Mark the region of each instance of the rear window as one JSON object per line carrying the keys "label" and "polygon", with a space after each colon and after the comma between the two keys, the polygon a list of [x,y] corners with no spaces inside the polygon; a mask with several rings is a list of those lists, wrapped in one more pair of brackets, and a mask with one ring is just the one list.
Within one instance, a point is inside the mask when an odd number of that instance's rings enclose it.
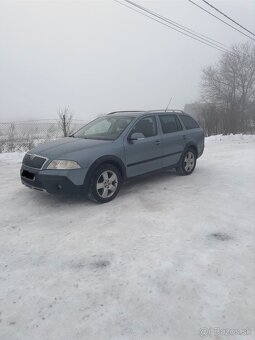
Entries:
{"label": "rear window", "polygon": [[180,115],[180,117],[186,129],[194,129],[199,128],[199,126],[197,122],[192,118],[189,116],[184,115]]}
{"label": "rear window", "polygon": [[175,115],[160,115],[159,117],[161,124],[162,130],[164,134],[169,133],[177,132],[178,131],[182,130],[182,127],[178,119]]}

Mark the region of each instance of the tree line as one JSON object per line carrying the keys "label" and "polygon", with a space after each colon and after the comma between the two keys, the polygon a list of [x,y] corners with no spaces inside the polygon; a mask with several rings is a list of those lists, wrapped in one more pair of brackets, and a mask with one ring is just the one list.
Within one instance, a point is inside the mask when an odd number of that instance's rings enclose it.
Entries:
{"label": "tree line", "polygon": [[255,45],[251,43],[241,43],[243,44],[234,45],[229,52],[225,52],[214,66],[210,66],[203,69],[201,80],[201,98],[199,102],[193,105],[197,108],[197,118],[202,127],[205,129],[206,135],[238,133],[255,133]]}

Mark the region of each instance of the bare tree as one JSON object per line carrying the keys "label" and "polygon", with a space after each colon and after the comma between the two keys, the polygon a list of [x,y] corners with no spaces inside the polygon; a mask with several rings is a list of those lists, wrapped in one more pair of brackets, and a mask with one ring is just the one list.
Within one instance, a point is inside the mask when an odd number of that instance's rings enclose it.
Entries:
{"label": "bare tree", "polygon": [[66,137],[70,135],[72,131],[72,126],[73,114],[70,112],[69,107],[63,107],[65,108],[60,108],[58,112],[59,120],[59,124],[64,137]]}
{"label": "bare tree", "polygon": [[8,130],[7,139],[7,151],[11,152],[14,151],[15,151],[16,143],[14,142],[17,142],[17,137],[16,126],[14,122],[12,122]]}
{"label": "bare tree", "polygon": [[221,116],[222,127],[223,133],[230,133],[245,132],[249,130],[251,122],[250,115],[250,109],[255,100],[255,45],[251,43],[243,43],[238,45],[234,45],[230,51],[223,54],[218,63],[214,66],[208,67],[203,70],[202,81],[201,85],[202,91],[202,100],[207,103],[212,104],[216,107],[215,112],[220,112]]}

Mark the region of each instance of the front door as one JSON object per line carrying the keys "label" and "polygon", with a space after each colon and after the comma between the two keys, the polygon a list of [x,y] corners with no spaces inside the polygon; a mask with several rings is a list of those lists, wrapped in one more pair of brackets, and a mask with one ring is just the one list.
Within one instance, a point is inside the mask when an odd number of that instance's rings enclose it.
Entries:
{"label": "front door", "polygon": [[[127,177],[131,177],[162,168],[162,156],[161,139],[158,130],[156,118],[153,116],[147,116],[140,119],[135,125],[130,132],[127,139],[125,139],[124,144],[126,160],[126,169]],[[143,138],[136,140],[129,140],[129,137],[134,133],[138,133],[143,135]]]}

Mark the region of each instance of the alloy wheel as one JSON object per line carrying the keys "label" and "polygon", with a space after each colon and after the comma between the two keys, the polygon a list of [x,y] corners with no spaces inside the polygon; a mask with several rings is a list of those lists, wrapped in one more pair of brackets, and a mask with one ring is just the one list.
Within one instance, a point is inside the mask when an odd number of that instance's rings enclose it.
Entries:
{"label": "alloy wheel", "polygon": [[186,172],[191,172],[193,169],[195,165],[195,157],[193,152],[190,151],[189,150],[185,156],[184,161],[184,167]]}
{"label": "alloy wheel", "polygon": [[110,170],[104,170],[98,178],[96,185],[96,189],[98,194],[101,198],[109,198],[114,194],[118,187],[118,178],[114,171]]}

